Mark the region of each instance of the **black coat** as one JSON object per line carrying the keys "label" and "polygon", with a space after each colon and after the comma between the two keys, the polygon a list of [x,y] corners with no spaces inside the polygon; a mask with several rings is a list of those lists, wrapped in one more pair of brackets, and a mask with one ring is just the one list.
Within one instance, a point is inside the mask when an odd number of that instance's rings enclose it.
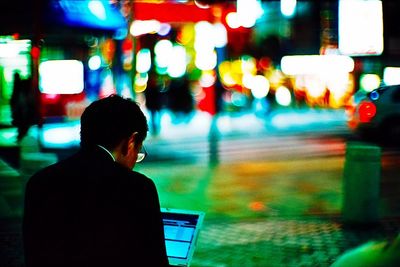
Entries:
{"label": "black coat", "polygon": [[23,223],[23,236],[26,266],[67,266],[71,267],[90,266],[168,266],[168,261],[165,248],[163,227],[158,196],[154,182],[142,174],[133,171],[113,161],[110,155],[99,147],[95,147],[88,149],[81,149],[78,153],[67,159],[44,169],[35,174],[28,182],[25,195],[25,207]]}

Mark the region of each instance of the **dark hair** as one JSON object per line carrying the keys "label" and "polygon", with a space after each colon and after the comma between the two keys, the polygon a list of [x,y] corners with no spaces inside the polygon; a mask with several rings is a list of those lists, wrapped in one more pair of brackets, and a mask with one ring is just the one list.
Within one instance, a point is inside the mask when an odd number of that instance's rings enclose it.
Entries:
{"label": "dark hair", "polygon": [[129,137],[132,133],[137,132],[137,142],[139,143],[143,142],[147,135],[148,127],[146,118],[138,104],[131,100],[117,95],[111,95],[111,96],[95,101],[86,108],[81,117],[81,146],[97,145],[101,145],[108,149],[113,149],[125,138]]}

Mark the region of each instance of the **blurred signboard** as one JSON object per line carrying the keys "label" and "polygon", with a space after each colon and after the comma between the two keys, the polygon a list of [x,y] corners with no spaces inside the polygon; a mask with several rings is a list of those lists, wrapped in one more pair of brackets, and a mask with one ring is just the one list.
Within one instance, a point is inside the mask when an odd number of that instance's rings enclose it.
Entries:
{"label": "blurred signboard", "polygon": [[339,49],[341,54],[353,56],[381,55],[383,51],[383,13],[382,2],[378,0],[339,0]]}
{"label": "blurred signboard", "polygon": [[94,1],[88,0],[63,0],[55,1],[51,1],[51,6],[54,11],[61,11],[62,15],[60,19],[68,25],[75,26],[82,26],[91,28],[106,29],[111,29],[126,28],[127,24],[124,19],[121,13],[115,8],[109,4],[109,1],[103,0],[98,0]]}
{"label": "blurred signboard", "polygon": [[53,94],[76,94],[82,92],[84,88],[84,68],[82,62],[77,60],[50,60],[42,62],[39,66],[39,88],[42,93]]}
{"label": "blurred signboard", "polygon": [[136,20],[156,20],[160,22],[172,23],[175,22],[193,22],[206,21],[213,22],[214,18],[211,8],[201,8],[194,4],[186,4],[171,2],[154,3],[148,2],[140,2],[134,1],[133,6],[133,18]]}

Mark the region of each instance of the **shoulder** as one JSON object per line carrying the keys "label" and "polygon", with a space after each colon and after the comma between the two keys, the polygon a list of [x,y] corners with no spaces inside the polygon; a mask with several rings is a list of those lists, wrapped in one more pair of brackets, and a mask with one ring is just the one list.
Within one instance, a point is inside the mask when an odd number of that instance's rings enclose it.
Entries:
{"label": "shoulder", "polygon": [[39,170],[31,176],[28,182],[27,186],[37,185],[35,184],[42,185],[54,179],[50,179],[60,173],[63,173],[65,163],[61,161],[48,166],[43,168]]}
{"label": "shoulder", "polygon": [[127,181],[133,184],[137,185],[141,184],[140,185],[151,187],[155,187],[154,181],[144,174],[136,171],[131,170],[122,166],[117,167],[119,168],[122,175],[128,179]]}
{"label": "shoulder", "polygon": [[60,179],[55,179],[55,177],[59,178],[65,176],[72,176],[71,172],[74,172],[75,167],[79,161],[75,154],[65,159],[59,161],[41,169],[40,169],[33,174],[28,181],[27,186],[34,184],[43,185],[50,184],[59,180]]}

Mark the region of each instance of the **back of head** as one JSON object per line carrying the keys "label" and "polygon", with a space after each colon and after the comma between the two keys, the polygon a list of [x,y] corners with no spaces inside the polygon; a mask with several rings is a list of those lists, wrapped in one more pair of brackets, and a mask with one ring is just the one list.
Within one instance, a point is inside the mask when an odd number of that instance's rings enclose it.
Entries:
{"label": "back of head", "polygon": [[137,142],[141,143],[146,137],[148,129],[146,118],[137,103],[133,102],[132,100],[123,98],[117,95],[111,95],[111,96],[95,101],[86,108],[81,117],[81,147],[96,145],[101,145],[111,150],[115,148],[123,139],[129,137],[132,133],[137,132]]}

